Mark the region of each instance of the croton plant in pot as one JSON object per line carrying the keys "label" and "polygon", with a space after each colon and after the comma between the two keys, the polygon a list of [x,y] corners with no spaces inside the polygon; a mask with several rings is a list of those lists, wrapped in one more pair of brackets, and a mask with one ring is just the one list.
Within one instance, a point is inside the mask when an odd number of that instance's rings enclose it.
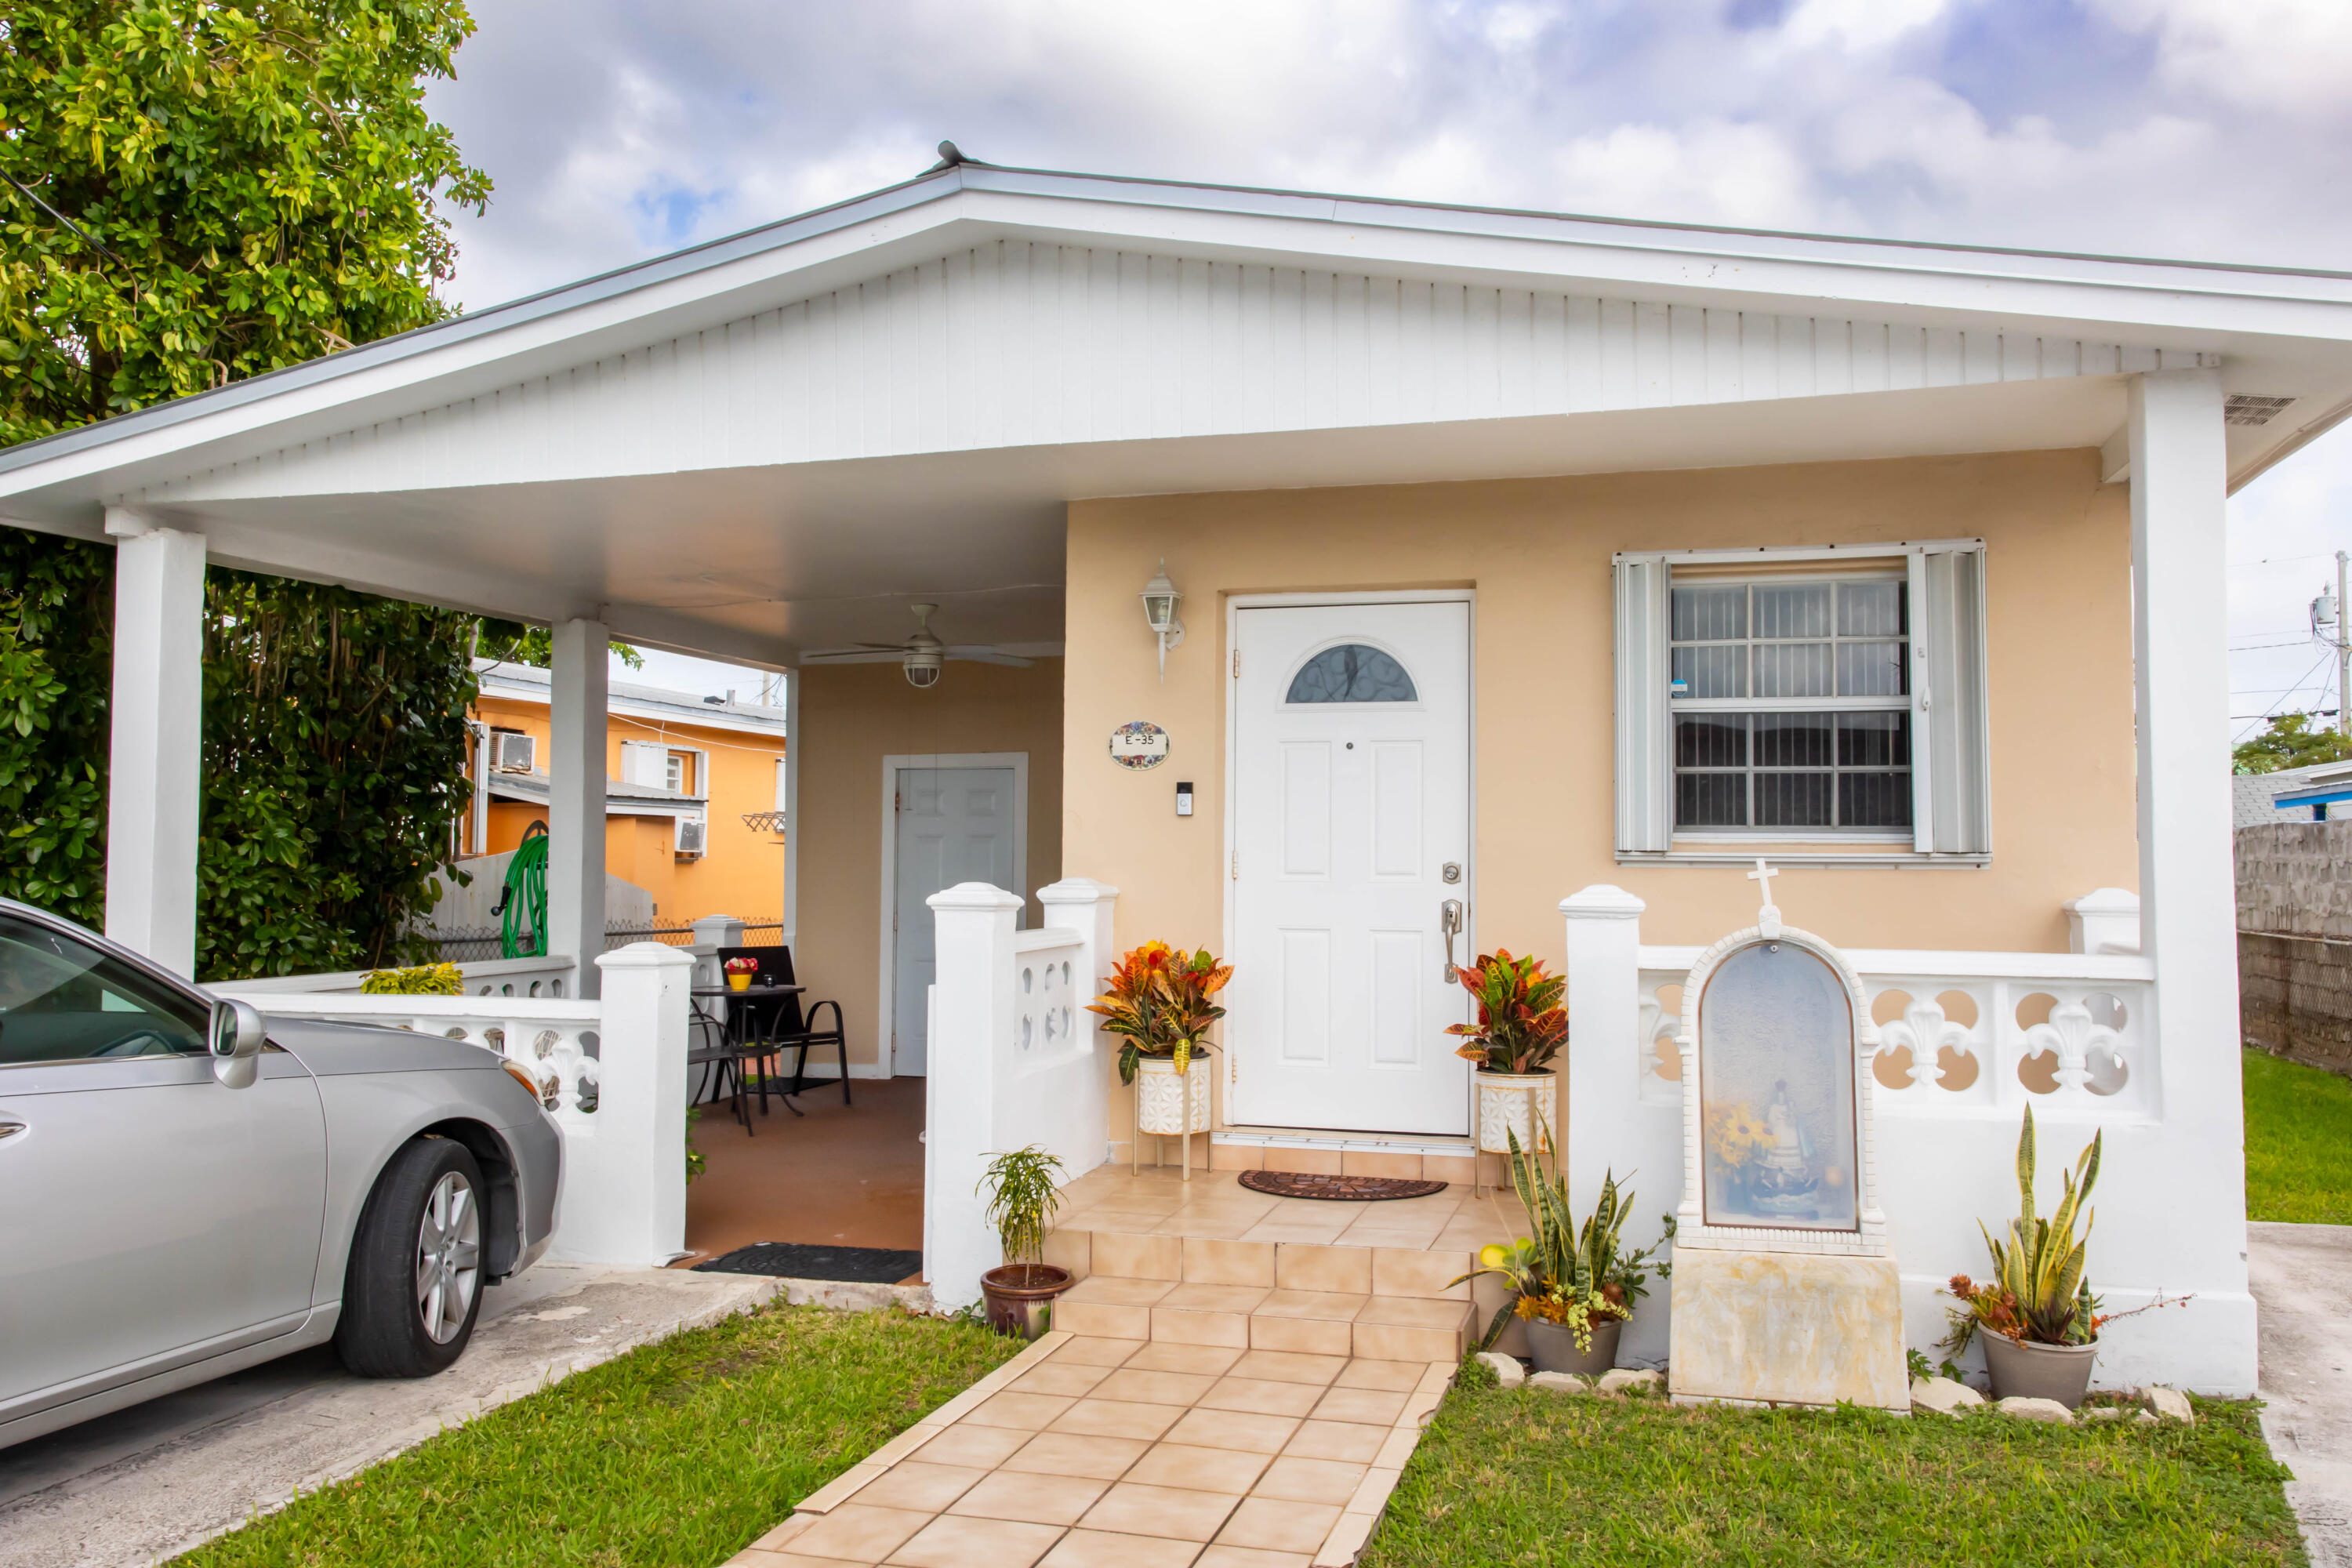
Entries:
{"label": "croton plant in pot", "polygon": [[1557,1115],[1557,1084],[1549,1064],[1569,1039],[1569,1016],[1562,1003],[1564,978],[1549,973],[1538,959],[1498,950],[1457,971],[1459,982],[1476,1002],[1476,1021],[1449,1026],[1447,1033],[1464,1037],[1456,1054],[1476,1064],[1478,1147],[1483,1153],[1507,1153],[1516,1142],[1533,1148],[1540,1138],[1547,1146]]}
{"label": "croton plant in pot", "polygon": [[1087,1009],[1103,1018],[1103,1031],[1121,1037],[1118,1066],[1122,1084],[1134,1085],[1142,1078],[1137,1097],[1137,1131],[1171,1135],[1208,1129],[1211,1100],[1205,1082],[1195,1087],[1188,1076],[1194,1057],[1203,1048],[1208,1029],[1226,1010],[1214,1000],[1232,978],[1233,969],[1203,949],[1190,953],[1153,940],[1123,954],[1106,981],[1106,991]]}
{"label": "croton plant in pot", "polygon": [[[1652,1260],[1672,1239],[1675,1222],[1666,1215],[1664,1237],[1647,1247],[1626,1253],[1621,1237],[1634,1196],[1620,1190],[1612,1171],[1605,1176],[1595,1208],[1580,1225],[1573,1217],[1567,1182],[1554,1159],[1547,1165],[1541,1152],[1522,1147],[1514,1134],[1509,1137],[1511,1174],[1531,1233],[1508,1245],[1489,1245],[1479,1253],[1479,1267],[1453,1284],[1485,1276],[1499,1277],[1510,1293],[1486,1327],[1478,1348],[1490,1346],[1512,1315],[1525,1321],[1531,1355],[1538,1371],[1596,1375],[1613,1368],[1622,1326],[1644,1294],[1651,1268],[1665,1278],[1671,1266]],[[1551,1145],[1549,1122],[1538,1128],[1542,1144]]]}

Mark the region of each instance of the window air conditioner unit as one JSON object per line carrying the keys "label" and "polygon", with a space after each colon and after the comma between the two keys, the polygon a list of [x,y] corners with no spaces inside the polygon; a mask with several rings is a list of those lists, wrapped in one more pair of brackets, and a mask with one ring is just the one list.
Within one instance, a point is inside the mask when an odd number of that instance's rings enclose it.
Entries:
{"label": "window air conditioner unit", "polygon": [[536,760],[536,738],[530,734],[511,731],[495,731],[492,736],[493,745],[492,767],[495,771],[527,773],[534,770]]}
{"label": "window air conditioner unit", "polygon": [[675,853],[680,857],[700,857],[706,853],[708,823],[705,819],[697,817],[680,817],[676,820],[675,839]]}

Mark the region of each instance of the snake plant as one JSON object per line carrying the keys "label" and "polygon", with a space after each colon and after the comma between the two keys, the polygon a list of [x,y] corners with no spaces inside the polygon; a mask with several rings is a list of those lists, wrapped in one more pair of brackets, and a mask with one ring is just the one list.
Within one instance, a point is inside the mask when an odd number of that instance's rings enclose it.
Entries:
{"label": "snake plant", "polygon": [[[1507,1280],[1514,1292],[1491,1321],[1477,1347],[1482,1350],[1492,1344],[1507,1318],[1515,1314],[1561,1322],[1575,1330],[1580,1350],[1589,1350],[1591,1326],[1600,1320],[1629,1318],[1634,1304],[1646,1293],[1648,1260],[1671,1240],[1675,1221],[1668,1215],[1664,1238],[1633,1254],[1620,1254],[1621,1234],[1633,1205],[1633,1194],[1621,1191],[1612,1171],[1607,1173],[1594,1210],[1579,1225],[1572,1215],[1568,1184],[1554,1157],[1548,1171],[1540,1151],[1523,1150],[1514,1131],[1507,1134],[1513,1184],[1533,1234],[1508,1246],[1490,1245],[1481,1250],[1478,1268],[1451,1283],[1491,1274]],[[1551,1131],[1538,1118],[1538,1142],[1551,1147]],[[1671,1266],[1659,1265],[1662,1277]]]}
{"label": "snake plant", "polygon": [[1999,1240],[1979,1222],[1993,1264],[1993,1277],[1980,1285],[1956,1275],[1949,1289],[1966,1304],[1952,1313],[1953,1335],[1946,1342],[1957,1355],[1980,1326],[2027,1342],[2060,1345],[2090,1343],[2096,1336],[2098,1304],[2085,1279],[2086,1245],[2094,1212],[2084,1206],[2100,1170],[2103,1133],[2095,1134],[2071,1172],[2062,1172],[2064,1191],[2057,1207],[2045,1218],[2035,1213],[2036,1139],[2031,1106],[2025,1110],[2016,1162],[2021,1212]]}

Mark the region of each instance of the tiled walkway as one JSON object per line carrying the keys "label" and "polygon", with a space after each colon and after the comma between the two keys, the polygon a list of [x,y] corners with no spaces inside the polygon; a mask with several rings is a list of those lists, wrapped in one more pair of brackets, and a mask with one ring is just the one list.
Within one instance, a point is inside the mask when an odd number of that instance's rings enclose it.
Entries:
{"label": "tiled walkway", "polygon": [[803,1502],[794,1515],[733,1560],[738,1568],[814,1568],[846,1564],[955,1568],[1325,1568],[1353,1563],[1454,1370],[1454,1361],[1400,1362],[1076,1335],[1056,1331]]}

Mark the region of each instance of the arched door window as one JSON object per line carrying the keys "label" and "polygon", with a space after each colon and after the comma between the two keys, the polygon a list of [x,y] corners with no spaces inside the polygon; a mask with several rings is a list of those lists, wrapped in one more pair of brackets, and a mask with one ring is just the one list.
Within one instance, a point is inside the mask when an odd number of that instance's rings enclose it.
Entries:
{"label": "arched door window", "polygon": [[1307,661],[1293,678],[1285,700],[1289,704],[1417,701],[1418,694],[1412,679],[1393,657],[1370,645],[1349,643],[1324,649]]}

